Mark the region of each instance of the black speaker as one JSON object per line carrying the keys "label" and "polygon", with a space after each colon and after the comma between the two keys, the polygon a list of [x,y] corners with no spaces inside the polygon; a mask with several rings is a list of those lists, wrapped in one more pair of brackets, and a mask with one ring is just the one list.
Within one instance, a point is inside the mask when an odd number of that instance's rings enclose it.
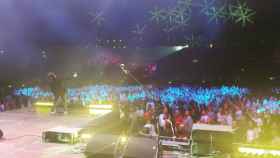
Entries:
{"label": "black speaker", "polygon": [[1,129],[0,130],[0,140],[3,136],[3,133]]}
{"label": "black speaker", "polygon": [[[118,141],[118,140],[121,136],[117,135],[105,134],[98,134],[93,136],[92,140],[88,142],[85,152],[85,154],[87,158],[114,158],[116,149],[116,145]],[[125,149],[123,157],[126,158],[154,158],[156,154],[157,150],[156,152],[157,143],[156,139],[150,138],[132,136],[127,138],[127,148]]]}

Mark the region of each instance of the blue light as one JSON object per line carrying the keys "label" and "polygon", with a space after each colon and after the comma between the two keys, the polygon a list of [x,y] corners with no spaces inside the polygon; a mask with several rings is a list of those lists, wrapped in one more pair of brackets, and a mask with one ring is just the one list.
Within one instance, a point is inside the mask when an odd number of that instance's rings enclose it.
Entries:
{"label": "blue light", "polygon": [[[219,104],[228,96],[237,96],[241,97],[249,93],[248,89],[236,87],[228,87],[224,86],[219,88],[203,88],[181,87],[172,87],[166,88],[162,90],[156,89],[150,90],[146,90],[142,87],[136,86],[123,86],[121,87],[105,85],[94,85],[80,88],[76,88],[68,89],[67,94],[69,100],[76,100],[80,99],[85,105],[89,105],[93,102],[105,102],[111,100],[111,95],[113,92],[118,95],[125,94],[128,101],[132,102],[140,100],[151,99],[156,99],[160,100],[164,103],[169,103],[167,104],[173,105],[179,100],[183,101],[187,103],[194,101],[200,105],[207,105],[212,102]],[[17,95],[23,94],[24,95],[33,97],[35,99],[47,97],[52,97],[52,93],[43,90],[38,87],[31,88],[26,88],[18,89],[16,92]],[[114,96],[118,98],[120,96]]]}

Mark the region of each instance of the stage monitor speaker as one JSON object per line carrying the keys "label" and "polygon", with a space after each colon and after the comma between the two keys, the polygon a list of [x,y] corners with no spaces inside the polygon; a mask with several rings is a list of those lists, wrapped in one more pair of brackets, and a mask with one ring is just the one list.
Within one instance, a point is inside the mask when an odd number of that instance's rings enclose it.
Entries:
{"label": "stage monitor speaker", "polygon": [[205,155],[213,153],[219,151],[217,152],[229,153],[233,151],[233,146],[232,148],[233,140],[233,131],[231,127],[227,126],[215,125],[195,124],[192,131],[192,139],[195,145],[193,149],[193,153],[197,155]]}
{"label": "stage monitor speaker", "polygon": [[[86,157],[89,158],[113,158],[115,157],[116,145],[121,136],[117,135],[107,134],[97,134],[99,135],[94,135],[87,145],[85,152]],[[154,158],[156,154],[157,150],[157,140],[153,138],[138,137],[132,136],[127,138],[126,137],[127,148],[125,149],[123,157],[126,158]]]}
{"label": "stage monitor speaker", "polygon": [[59,143],[70,144],[74,144],[78,142],[79,140],[79,134],[81,130],[81,128],[73,128],[61,127],[58,127],[51,129],[43,132],[43,133],[42,137],[44,142]]}

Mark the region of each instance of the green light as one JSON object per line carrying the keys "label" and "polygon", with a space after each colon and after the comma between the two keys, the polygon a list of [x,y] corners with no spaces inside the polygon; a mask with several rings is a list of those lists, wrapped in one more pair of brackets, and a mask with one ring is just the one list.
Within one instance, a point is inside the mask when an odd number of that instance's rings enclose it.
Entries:
{"label": "green light", "polygon": [[53,106],[55,104],[52,102],[36,102],[35,105],[40,106]]}
{"label": "green light", "polygon": [[95,109],[112,109],[112,105],[108,104],[109,105],[103,104],[99,104],[101,105],[91,105],[88,107]]}
{"label": "green light", "polygon": [[258,155],[267,155],[280,156],[280,150],[276,150],[260,149],[255,148],[243,147],[239,147],[238,150],[241,153],[247,154]]}
{"label": "green light", "polygon": [[120,141],[123,145],[124,144],[128,141],[128,137],[126,136],[121,136]]}
{"label": "green light", "polygon": [[87,133],[85,133],[81,135],[81,139],[83,140],[87,140],[92,138],[92,135]]}

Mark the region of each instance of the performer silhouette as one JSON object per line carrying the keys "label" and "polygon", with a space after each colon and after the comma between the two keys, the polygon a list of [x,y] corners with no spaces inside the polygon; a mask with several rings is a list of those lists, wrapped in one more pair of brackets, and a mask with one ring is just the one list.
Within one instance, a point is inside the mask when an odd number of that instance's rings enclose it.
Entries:
{"label": "performer silhouette", "polygon": [[63,84],[63,80],[57,78],[56,74],[51,72],[49,73],[48,74],[49,84],[52,94],[53,92],[54,98],[54,106],[52,108],[51,113],[56,113],[57,111],[57,107],[59,106],[63,106],[64,108],[64,114],[67,114],[68,112],[66,101],[66,90]]}

